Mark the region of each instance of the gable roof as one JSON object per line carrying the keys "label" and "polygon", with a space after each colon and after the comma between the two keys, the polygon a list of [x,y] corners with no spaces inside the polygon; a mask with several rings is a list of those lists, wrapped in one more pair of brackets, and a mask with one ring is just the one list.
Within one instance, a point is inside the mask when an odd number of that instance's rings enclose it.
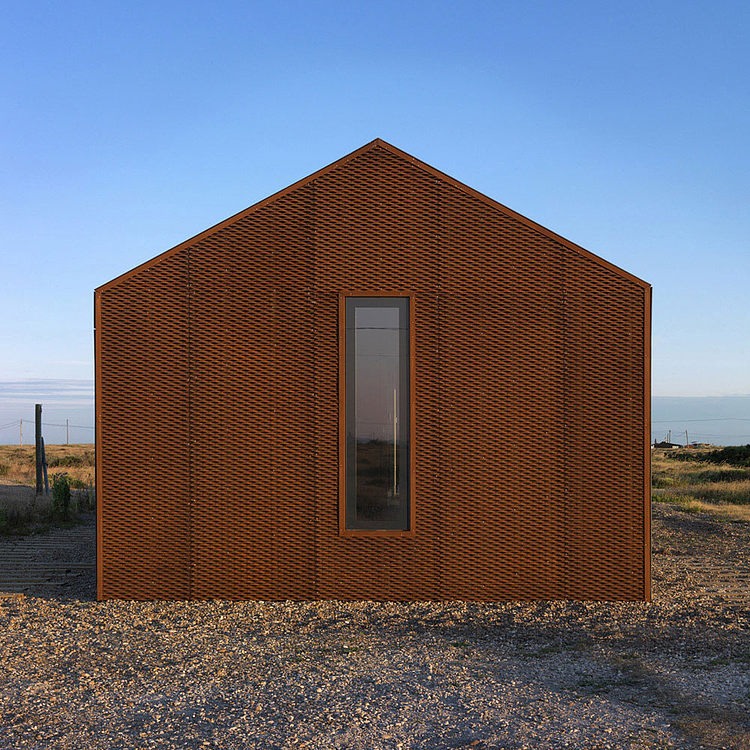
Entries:
{"label": "gable roof", "polygon": [[650,289],[650,284],[630,273],[504,205],[379,138],[377,138],[341,158],[243,210],[214,225],[194,236],[142,263],[98,287],[95,291],[101,292],[144,270],[168,257],[237,222],[284,196],[310,183],[324,175],[348,163],[362,154],[375,149],[383,149],[395,156],[406,161],[435,178],[482,202],[493,209],[560,244],[569,250],[586,258],[644,289]]}

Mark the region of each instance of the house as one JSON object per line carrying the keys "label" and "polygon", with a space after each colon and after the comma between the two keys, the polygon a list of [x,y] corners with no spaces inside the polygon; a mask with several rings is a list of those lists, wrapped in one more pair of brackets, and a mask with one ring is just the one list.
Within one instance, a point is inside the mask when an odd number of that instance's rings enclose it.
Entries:
{"label": "house", "polygon": [[[246,599],[481,600],[554,599],[647,600],[650,596],[649,413],[650,285],[381,140],[374,142],[100,287],[95,292],[96,402],[98,517],[98,596],[103,599]],[[608,444],[591,441],[591,434],[617,434]]]}

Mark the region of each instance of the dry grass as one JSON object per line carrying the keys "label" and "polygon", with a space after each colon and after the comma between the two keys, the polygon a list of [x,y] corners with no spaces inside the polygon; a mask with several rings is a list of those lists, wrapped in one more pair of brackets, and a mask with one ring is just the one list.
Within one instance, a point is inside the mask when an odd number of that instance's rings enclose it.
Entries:
{"label": "dry grass", "polygon": [[[55,473],[67,473],[74,486],[86,487],[94,484],[94,446],[89,443],[79,445],[45,445],[49,476]],[[0,482],[31,486],[35,486],[35,446],[22,446],[0,445]]]}
{"label": "dry grass", "polygon": [[53,521],[52,498],[44,495],[36,496],[34,488],[22,485],[0,485],[0,533],[15,532],[22,532],[36,527],[45,526]]}
{"label": "dry grass", "polygon": [[708,503],[686,494],[663,493],[654,495],[654,500],[676,505],[686,512],[708,512],[725,518],[728,520],[750,522],[750,506],[746,505],[733,505],[726,503]]}
{"label": "dry grass", "polygon": [[[42,529],[52,524],[67,523],[66,517],[53,509],[52,494],[35,496],[35,452],[33,446],[6,446],[0,446],[0,533],[23,533]],[[63,473],[67,474],[74,489],[72,493],[71,518],[74,523],[78,510],[88,510],[94,508],[95,496],[93,489],[94,479],[94,445],[46,445],[49,481],[51,488],[54,475]]]}
{"label": "dry grass", "polygon": [[654,500],[674,504],[689,512],[709,512],[724,518],[737,521],[750,521],[750,467],[740,467],[725,465],[712,465],[700,460],[701,452],[696,452],[696,460],[686,461],[675,460],[662,450],[654,450],[652,456],[652,483]]}

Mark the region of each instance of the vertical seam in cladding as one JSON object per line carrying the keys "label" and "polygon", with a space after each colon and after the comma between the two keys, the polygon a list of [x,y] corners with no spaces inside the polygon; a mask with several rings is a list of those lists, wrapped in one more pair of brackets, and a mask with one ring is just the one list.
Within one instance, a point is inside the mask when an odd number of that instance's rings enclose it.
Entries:
{"label": "vertical seam in cladding", "polygon": [[312,594],[315,599],[320,598],[320,587],[318,561],[319,531],[318,505],[319,499],[318,475],[319,465],[319,439],[318,424],[320,405],[318,376],[319,332],[317,309],[318,301],[317,276],[318,272],[317,243],[317,180],[311,182],[311,213],[310,217],[311,233],[311,274],[309,299],[312,306],[311,315],[313,329],[312,334],[312,373],[313,395],[312,434],[313,438],[312,453],[312,508],[313,512],[312,557],[313,572],[312,581]]}
{"label": "vertical seam in cladding", "polygon": [[194,561],[193,538],[194,534],[193,523],[194,497],[194,458],[193,435],[193,400],[192,387],[193,371],[192,338],[193,334],[191,264],[193,247],[186,249],[187,321],[187,376],[188,436],[188,521],[187,526],[188,564],[188,599],[194,599]]}
{"label": "vertical seam in cladding", "polygon": [[444,243],[442,207],[443,186],[436,179],[436,218],[437,240],[437,278],[436,311],[435,319],[437,328],[435,340],[437,350],[435,354],[438,401],[438,408],[436,429],[437,437],[437,475],[434,479],[436,485],[435,489],[438,506],[437,518],[439,519],[438,538],[434,543],[433,557],[436,561],[436,585],[438,598],[445,598],[444,577],[444,557],[442,547],[445,536],[444,486],[443,475],[444,471],[443,454],[443,380],[442,339],[443,333],[442,314],[443,261]]}
{"label": "vertical seam in cladding", "polygon": [[[273,384],[271,400],[273,433],[270,441],[270,461],[271,497],[270,510],[272,518],[278,519],[280,510],[280,495],[279,469],[277,461],[279,437],[278,430],[280,409],[279,390],[280,384],[278,380]],[[280,309],[279,300],[281,292],[279,260],[276,242],[271,242],[271,264],[272,294],[271,317],[272,343],[272,368],[274,373],[281,373],[280,350]],[[281,566],[280,553],[280,542],[277,522],[272,522],[270,533],[270,556],[270,566],[274,579],[269,583],[274,599],[278,600],[280,595],[279,583]],[[293,267],[298,258],[291,258],[290,263]],[[285,221],[283,217],[278,220],[279,224]]]}

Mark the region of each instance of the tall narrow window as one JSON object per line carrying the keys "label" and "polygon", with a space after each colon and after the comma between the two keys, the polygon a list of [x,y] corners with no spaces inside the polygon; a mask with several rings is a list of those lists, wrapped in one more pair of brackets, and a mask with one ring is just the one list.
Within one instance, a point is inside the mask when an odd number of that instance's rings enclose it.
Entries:
{"label": "tall narrow window", "polygon": [[344,370],[344,405],[345,474],[342,488],[345,494],[344,530],[409,531],[411,523],[410,490],[411,479],[410,442],[411,419],[410,326],[410,297],[345,297],[343,311],[345,318],[343,362]]}

